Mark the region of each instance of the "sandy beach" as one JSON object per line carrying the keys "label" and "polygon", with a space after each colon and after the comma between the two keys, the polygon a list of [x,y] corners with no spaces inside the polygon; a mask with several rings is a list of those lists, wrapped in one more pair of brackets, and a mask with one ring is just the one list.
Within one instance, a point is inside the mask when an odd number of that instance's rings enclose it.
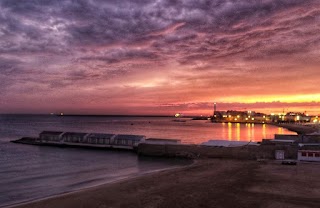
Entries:
{"label": "sandy beach", "polygon": [[319,207],[320,201],[320,179],[318,175],[320,171],[320,163],[299,163],[295,166],[286,166],[274,161],[269,161],[264,163],[253,161],[213,159],[205,159],[203,160],[197,160],[194,164],[181,168],[154,173],[139,177],[88,189],[81,191],[22,205],[16,206],[18,208],[45,208],[68,207],[95,207],[99,208],[112,207],[183,207],[265,207]]}

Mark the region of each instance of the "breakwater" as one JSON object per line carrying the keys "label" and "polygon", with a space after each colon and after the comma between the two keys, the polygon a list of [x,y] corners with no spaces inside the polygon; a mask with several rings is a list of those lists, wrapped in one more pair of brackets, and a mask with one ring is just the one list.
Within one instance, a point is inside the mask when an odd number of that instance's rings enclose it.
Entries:
{"label": "breakwater", "polygon": [[273,125],[280,127],[286,128],[287,129],[291,131],[293,131],[299,134],[306,134],[316,132],[320,130],[319,127],[320,126],[312,125],[305,125],[299,124],[283,123],[273,123]]}
{"label": "breakwater", "polygon": [[139,156],[164,157],[173,157],[193,159],[200,158],[219,158],[238,159],[245,160],[268,159],[274,159],[276,150],[285,150],[285,158],[296,159],[297,155],[298,147],[295,145],[261,145],[255,146],[251,145],[247,145],[235,147],[208,146],[202,145],[176,144],[157,144],[139,143],[136,147],[128,148],[122,148],[118,146],[91,145],[81,144],[42,142],[37,139],[39,138],[30,138],[27,137],[12,141],[12,142],[17,143],[33,145],[64,147],[91,148],[89,149],[110,149],[121,150],[123,149],[136,152]]}
{"label": "breakwater", "polygon": [[298,147],[294,145],[261,145],[257,146],[249,145],[237,147],[219,147],[199,145],[165,145],[143,144],[139,144],[136,152],[140,155],[148,156],[171,157],[198,158],[219,158],[238,159],[245,160],[268,159],[275,159],[275,150],[284,150],[285,154],[285,158],[296,159],[297,155]]}

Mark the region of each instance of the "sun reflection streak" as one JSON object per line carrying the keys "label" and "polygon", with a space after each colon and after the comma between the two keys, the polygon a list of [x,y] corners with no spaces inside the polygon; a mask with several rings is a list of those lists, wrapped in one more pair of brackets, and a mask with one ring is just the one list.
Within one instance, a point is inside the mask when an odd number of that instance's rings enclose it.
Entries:
{"label": "sun reflection streak", "polygon": [[231,141],[232,139],[232,123],[228,123],[228,140]]}
{"label": "sun reflection streak", "polygon": [[266,139],[266,124],[263,124],[262,127],[262,133],[263,139]]}
{"label": "sun reflection streak", "polygon": [[236,126],[237,137],[237,141],[240,141],[241,138],[241,134],[240,123],[237,123]]}

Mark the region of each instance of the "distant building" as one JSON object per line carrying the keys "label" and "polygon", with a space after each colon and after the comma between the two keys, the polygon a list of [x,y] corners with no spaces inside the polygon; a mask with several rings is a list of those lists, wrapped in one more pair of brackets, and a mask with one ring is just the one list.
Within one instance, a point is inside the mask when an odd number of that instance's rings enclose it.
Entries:
{"label": "distant building", "polygon": [[215,111],[212,120],[214,122],[233,122],[238,123],[236,122],[243,123],[265,123],[270,122],[270,117],[269,117],[265,114],[261,113],[257,113],[253,111],[241,111],[229,110],[227,111]]}
{"label": "distant building", "polygon": [[307,161],[320,162],[320,150],[299,150],[298,153],[298,160],[301,161]]}
{"label": "distant building", "polygon": [[114,137],[114,140],[112,144],[115,146],[121,146],[122,148],[129,147],[137,147],[139,143],[144,142],[146,138],[145,136],[141,135],[129,135],[119,134]]}
{"label": "distant building", "polygon": [[109,145],[113,143],[113,139],[115,136],[116,135],[112,134],[96,133],[92,133],[88,135],[82,142],[92,144],[96,144]]}
{"label": "distant building", "polygon": [[62,135],[63,142],[64,140],[64,142],[75,143],[79,143],[84,140],[85,140],[87,134],[88,136],[88,133],[81,133],[71,132],[67,132]]}
{"label": "distant building", "polygon": [[319,145],[320,141],[320,133],[318,132],[313,132],[315,133],[306,134],[302,136],[302,142],[305,143],[318,143]]}
{"label": "distant building", "polygon": [[44,131],[40,133],[39,136],[40,141],[45,142],[61,142],[62,140],[62,136],[64,132],[56,131]]}

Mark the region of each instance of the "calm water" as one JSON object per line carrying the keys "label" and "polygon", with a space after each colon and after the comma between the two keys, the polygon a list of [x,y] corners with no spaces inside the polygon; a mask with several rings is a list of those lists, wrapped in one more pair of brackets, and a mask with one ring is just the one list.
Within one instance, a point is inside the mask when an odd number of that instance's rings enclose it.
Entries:
{"label": "calm water", "polygon": [[214,124],[204,121],[172,122],[173,118],[133,117],[70,117],[44,116],[0,115],[0,207],[6,205],[50,196],[101,184],[112,181],[153,171],[187,164],[186,161],[148,158],[139,158],[132,152],[103,151],[67,148],[43,147],[9,143],[9,141],[25,136],[36,136],[43,130],[88,132],[107,133],[140,134],[150,137],[182,139],[183,143],[200,143],[212,139],[222,139],[248,141],[259,141],[263,138],[272,138],[274,133],[293,133],[284,129],[267,125],[223,124]]}

